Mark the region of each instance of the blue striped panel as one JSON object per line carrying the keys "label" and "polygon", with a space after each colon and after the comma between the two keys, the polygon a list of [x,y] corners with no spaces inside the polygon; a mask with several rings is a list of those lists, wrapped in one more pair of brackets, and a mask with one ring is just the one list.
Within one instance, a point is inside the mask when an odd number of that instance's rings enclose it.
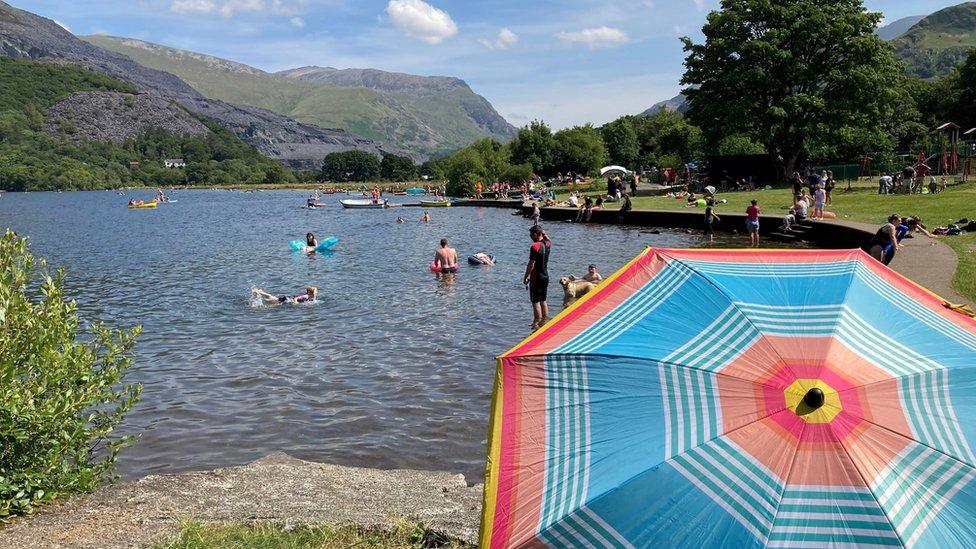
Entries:
{"label": "blue striped panel", "polygon": [[894,458],[892,465],[877,478],[872,485],[872,489],[895,529],[907,545],[911,545],[921,537],[926,527],[955,494],[970,483],[975,474],[973,468],[929,447],[913,442]]}
{"label": "blue striped panel", "polygon": [[833,486],[787,486],[783,494],[769,538],[768,547],[807,547],[844,546],[869,547],[901,547],[902,543],[871,491],[864,488]]}
{"label": "blue striped panel", "polygon": [[583,505],[586,498],[590,435],[588,405],[588,393],[585,358],[579,357],[561,357],[551,356],[545,358],[547,413],[546,433],[547,451],[542,509],[539,527],[540,534]]}

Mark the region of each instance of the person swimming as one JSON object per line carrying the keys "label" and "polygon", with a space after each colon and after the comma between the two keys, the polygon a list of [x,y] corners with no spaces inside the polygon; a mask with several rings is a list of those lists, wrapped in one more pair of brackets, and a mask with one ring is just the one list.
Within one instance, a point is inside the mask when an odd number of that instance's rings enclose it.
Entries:
{"label": "person swimming", "polygon": [[258,297],[266,304],[273,304],[290,303],[294,304],[311,303],[316,301],[317,293],[317,288],[314,286],[307,286],[306,293],[293,296],[278,296],[267,292],[258,288],[252,288],[252,294]]}
{"label": "person swimming", "polygon": [[399,216],[397,216],[396,221],[397,224],[401,224],[405,223],[405,221],[403,217]]}
{"label": "person swimming", "polygon": [[595,264],[589,264],[587,274],[582,277],[582,281],[583,280],[593,283],[597,283],[603,280],[603,276],[599,273]]}
{"label": "person swimming", "polygon": [[306,245],[303,251],[306,253],[311,253],[315,252],[319,243],[317,239],[313,233],[310,232],[306,234]]}
{"label": "person swimming", "polygon": [[430,217],[429,212],[425,210],[423,213],[421,221],[425,223],[430,223],[431,218]]}

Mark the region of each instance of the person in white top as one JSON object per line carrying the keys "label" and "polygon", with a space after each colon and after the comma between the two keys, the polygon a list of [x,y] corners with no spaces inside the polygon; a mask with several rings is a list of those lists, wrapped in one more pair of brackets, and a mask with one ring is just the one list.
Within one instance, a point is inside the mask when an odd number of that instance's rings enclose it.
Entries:
{"label": "person in white top", "polygon": [[823,210],[826,199],[826,193],[823,183],[817,185],[817,187],[814,193],[814,209],[812,218],[823,220]]}
{"label": "person in white top", "polygon": [[579,205],[578,191],[573,191],[570,195],[568,199],[568,203],[570,207],[578,207]]}

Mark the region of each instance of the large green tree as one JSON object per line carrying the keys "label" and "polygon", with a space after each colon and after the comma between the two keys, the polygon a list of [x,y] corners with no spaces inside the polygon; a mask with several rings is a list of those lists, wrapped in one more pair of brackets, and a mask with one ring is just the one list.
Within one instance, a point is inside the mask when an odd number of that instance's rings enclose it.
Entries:
{"label": "large green tree", "polygon": [[600,132],[606,148],[609,163],[631,168],[637,167],[640,149],[637,135],[632,116],[623,116],[601,127]]}
{"label": "large green tree", "polygon": [[606,149],[599,131],[589,124],[561,130],[554,135],[555,146],[554,151],[555,169],[560,172],[571,172],[581,174],[593,174],[606,162]]}
{"label": "large green tree", "polygon": [[875,127],[887,125],[893,118],[899,87],[890,85],[901,75],[888,44],[873,34],[882,14],[866,11],[861,0],[723,0],[720,9],[710,13],[702,30],[706,40],[701,45],[683,37],[687,66],[682,82],[690,102],[689,116],[715,142],[725,135],[742,134],[762,145],[775,160],[782,179],[804,158],[808,135],[819,131],[822,139],[846,127]]}
{"label": "large green tree", "polygon": [[365,181],[378,179],[381,171],[380,160],[375,156],[367,152],[358,150],[350,150],[341,152],[331,153],[325,157],[321,171],[323,179],[330,181],[344,182],[349,181]]}
{"label": "large green tree", "polygon": [[553,134],[549,126],[540,121],[534,121],[521,129],[509,145],[512,164],[529,164],[538,173],[548,175],[555,173],[553,168],[555,143]]}
{"label": "large green tree", "polygon": [[388,153],[384,153],[381,163],[381,176],[384,180],[401,182],[411,180],[416,176],[417,168],[412,159],[408,157]]}

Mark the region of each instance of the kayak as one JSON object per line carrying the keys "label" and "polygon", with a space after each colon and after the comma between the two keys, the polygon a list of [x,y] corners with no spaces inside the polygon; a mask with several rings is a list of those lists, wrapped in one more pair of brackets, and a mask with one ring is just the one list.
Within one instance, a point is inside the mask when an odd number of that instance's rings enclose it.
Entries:
{"label": "kayak", "polygon": [[[335,237],[328,237],[318,244],[314,251],[321,252],[329,251],[332,247],[338,243],[338,239]],[[306,246],[306,242],[299,240],[298,240],[288,242],[294,252],[301,252],[305,250]]]}
{"label": "kayak", "polygon": [[380,209],[388,207],[387,201],[383,200],[376,202],[370,199],[345,199],[339,201],[344,208],[361,209]]}
{"label": "kayak", "polygon": [[306,205],[307,209],[317,209],[324,208],[326,207],[326,203],[318,202],[315,203]]}
{"label": "kayak", "polygon": [[128,205],[128,208],[132,209],[157,208],[157,202],[153,201],[140,204],[132,204]]}
{"label": "kayak", "polygon": [[436,201],[420,201],[421,206],[428,207],[451,207],[451,202],[447,200],[438,200]]}

